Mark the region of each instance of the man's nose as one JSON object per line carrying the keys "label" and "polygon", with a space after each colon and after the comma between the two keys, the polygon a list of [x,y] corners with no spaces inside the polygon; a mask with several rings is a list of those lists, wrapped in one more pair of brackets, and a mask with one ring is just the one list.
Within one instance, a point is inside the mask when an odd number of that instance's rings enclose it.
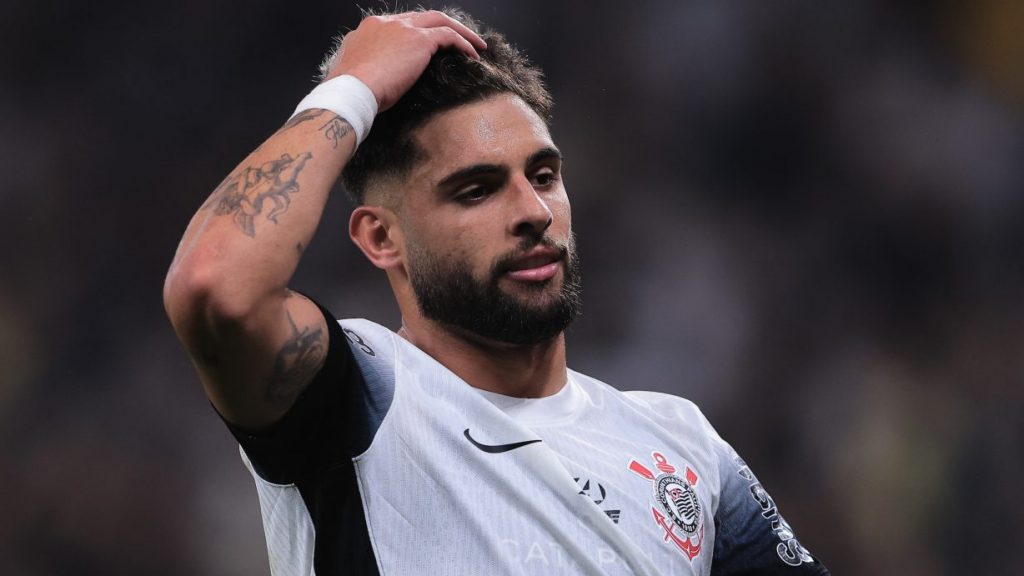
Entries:
{"label": "man's nose", "polygon": [[513,235],[518,236],[529,235],[540,237],[553,222],[553,214],[542,194],[537,191],[525,175],[520,175],[512,181],[514,200],[514,216],[511,222]]}

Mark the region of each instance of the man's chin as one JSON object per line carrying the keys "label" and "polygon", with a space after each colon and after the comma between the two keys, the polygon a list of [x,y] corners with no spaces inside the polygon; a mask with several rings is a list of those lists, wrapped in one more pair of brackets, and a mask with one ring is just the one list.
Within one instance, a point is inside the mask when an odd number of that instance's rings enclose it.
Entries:
{"label": "man's chin", "polygon": [[514,345],[534,345],[557,338],[576,316],[579,306],[578,289],[571,270],[560,265],[555,273],[545,278],[529,278],[529,274],[517,277],[507,274],[495,274],[484,280],[477,280],[463,266],[429,263],[410,275],[420,309],[425,317],[464,334],[470,333],[483,340]]}
{"label": "man's chin", "polygon": [[517,307],[528,313],[542,315],[558,304],[562,296],[560,283],[551,281],[544,283],[532,283],[525,285],[498,288],[502,295],[507,300],[515,303]]}
{"label": "man's chin", "polygon": [[547,344],[553,342],[563,335],[564,329],[553,333],[549,331],[541,332],[534,330],[511,333],[494,334],[488,333],[483,333],[459,326],[449,326],[448,328],[461,335],[465,339],[488,347],[501,348],[511,348],[535,346]]}

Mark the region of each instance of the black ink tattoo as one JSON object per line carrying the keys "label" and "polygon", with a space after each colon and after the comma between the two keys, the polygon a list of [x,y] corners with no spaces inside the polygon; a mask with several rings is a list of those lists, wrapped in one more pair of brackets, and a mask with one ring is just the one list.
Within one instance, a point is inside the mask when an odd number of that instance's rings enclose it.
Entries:
{"label": "black ink tattoo", "polygon": [[325,137],[332,141],[332,147],[336,148],[342,138],[352,131],[351,125],[343,118],[337,116],[319,128],[319,130],[324,131]]}
{"label": "black ink tattoo", "polygon": [[288,130],[304,122],[315,119],[321,116],[326,111],[323,109],[310,109],[302,112],[289,119],[281,129],[281,131]]}
{"label": "black ink tattoo", "polygon": [[279,159],[269,161],[257,167],[246,167],[227,177],[217,188],[203,207],[205,209],[213,207],[217,215],[233,215],[234,221],[247,236],[255,237],[255,217],[263,212],[264,202],[268,200],[273,203],[273,207],[265,217],[276,224],[278,216],[286,211],[290,205],[291,195],[299,191],[298,176],[305,164],[312,156],[308,151],[295,158],[285,152]]}
{"label": "black ink tattoo", "polygon": [[290,403],[314,376],[325,354],[325,344],[323,340],[323,330],[319,327],[305,327],[301,329],[296,325],[290,314],[285,312],[291,328],[292,334],[279,351],[275,357],[266,392],[266,398],[273,403],[280,404]]}

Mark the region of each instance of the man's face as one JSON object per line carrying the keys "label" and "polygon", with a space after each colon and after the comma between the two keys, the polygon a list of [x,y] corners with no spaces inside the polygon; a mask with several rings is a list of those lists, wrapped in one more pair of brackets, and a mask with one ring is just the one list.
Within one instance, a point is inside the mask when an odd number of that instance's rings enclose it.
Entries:
{"label": "man's face", "polygon": [[560,334],[577,315],[580,307],[578,262],[572,237],[570,208],[561,177],[561,158],[543,121],[522,100],[510,95],[499,95],[440,114],[417,131],[417,144],[427,154],[410,173],[402,205],[402,219],[407,239],[406,268],[422,314],[429,318],[454,329],[493,341],[522,345],[547,341]]}

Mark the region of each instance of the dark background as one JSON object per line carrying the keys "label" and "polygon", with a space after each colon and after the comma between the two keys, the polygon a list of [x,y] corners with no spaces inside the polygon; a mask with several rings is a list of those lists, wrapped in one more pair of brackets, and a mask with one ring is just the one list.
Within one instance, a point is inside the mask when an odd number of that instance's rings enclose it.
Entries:
{"label": "dark background", "polygon": [[[564,2],[463,2],[469,12],[500,29],[546,70],[556,101],[553,135],[567,157],[566,174],[584,266],[585,314],[570,333],[570,365],[625,389],[663,389],[695,400],[757,472],[804,543],[840,574],[1024,574],[1024,503],[1018,489],[1024,466],[1024,265],[1024,2],[756,1]],[[210,407],[162,311],[161,281],[189,217],[226,173],[291,114],[338,30],[358,24],[359,11],[343,2],[5,2],[0,9],[0,201],[0,566],[10,575],[268,574],[256,493],[230,438]],[[364,316],[395,326],[398,316],[383,276],[367,264],[346,239],[347,200],[338,192],[295,283],[343,316]]]}

